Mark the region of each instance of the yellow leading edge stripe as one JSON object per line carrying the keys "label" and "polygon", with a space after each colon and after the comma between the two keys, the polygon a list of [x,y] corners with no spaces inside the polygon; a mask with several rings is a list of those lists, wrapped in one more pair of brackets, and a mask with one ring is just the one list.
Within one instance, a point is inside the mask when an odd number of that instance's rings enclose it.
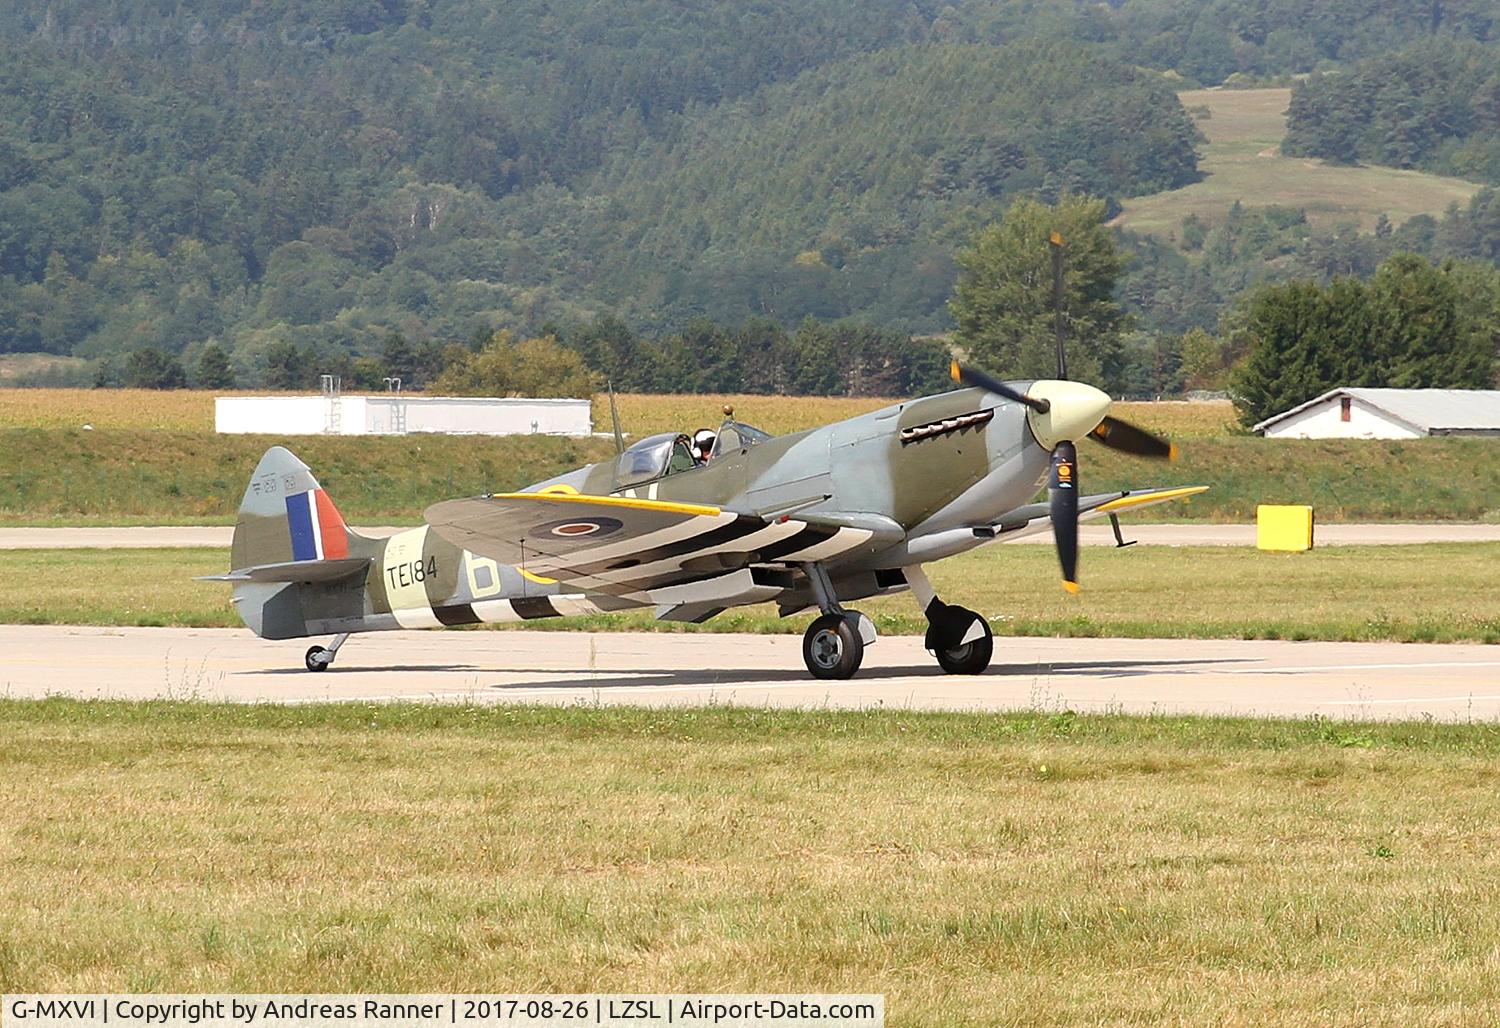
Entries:
{"label": "yellow leading edge stripe", "polygon": [[1085,513],[1109,512],[1141,505],[1171,500],[1206,492],[1209,486],[1194,486],[1134,494],[1109,501]]}
{"label": "yellow leading edge stripe", "polygon": [[539,501],[634,509],[697,516],[718,516],[723,512],[720,508],[712,506],[610,496],[598,496],[585,494],[533,493],[511,493],[492,496],[496,500],[512,500]]}

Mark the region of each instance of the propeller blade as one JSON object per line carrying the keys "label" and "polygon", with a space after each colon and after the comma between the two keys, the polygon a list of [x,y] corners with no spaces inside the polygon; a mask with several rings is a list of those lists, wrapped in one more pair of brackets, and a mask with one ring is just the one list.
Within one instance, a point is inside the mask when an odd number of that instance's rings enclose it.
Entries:
{"label": "propeller blade", "polygon": [[979,387],[993,393],[1023,404],[1039,414],[1047,413],[1051,406],[1047,400],[1027,396],[986,373],[967,366],[962,366],[955,359],[950,366],[950,374],[954,381],[967,386]]}
{"label": "propeller blade", "polygon": [[1146,458],[1176,460],[1178,450],[1173,443],[1145,431],[1129,423],[1107,415],[1090,434],[1099,443],[1122,452]]}
{"label": "propeller blade", "polygon": [[1052,452],[1049,491],[1050,512],[1056,546],[1062,571],[1064,589],[1070,593],[1078,593],[1078,490],[1076,446],[1070,441],[1061,441]]}
{"label": "propeller blade", "polygon": [[1048,240],[1051,248],[1053,273],[1053,304],[1057,375],[1058,380],[1068,380],[1064,331],[1064,290],[1063,286],[1064,264],[1064,240],[1060,233],[1053,231]]}

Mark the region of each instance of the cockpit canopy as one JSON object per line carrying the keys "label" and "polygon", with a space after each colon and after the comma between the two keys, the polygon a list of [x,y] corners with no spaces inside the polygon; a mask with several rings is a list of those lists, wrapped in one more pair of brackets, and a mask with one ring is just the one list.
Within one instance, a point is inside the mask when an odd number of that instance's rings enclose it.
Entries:
{"label": "cockpit canopy", "polygon": [[615,479],[616,487],[625,487],[649,481],[694,467],[695,463],[691,453],[689,436],[681,433],[669,432],[646,437],[634,443],[621,453],[617,460]]}
{"label": "cockpit canopy", "polygon": [[[692,456],[691,438],[687,433],[667,432],[640,439],[625,449],[617,459],[615,474],[615,488],[626,488],[692,469],[701,465]],[[711,459],[753,446],[771,437],[768,433],[736,421],[727,421],[719,428]]]}
{"label": "cockpit canopy", "polygon": [[771,438],[770,434],[746,424],[730,420],[724,422],[719,429],[713,452],[715,458],[735,450],[743,450]]}

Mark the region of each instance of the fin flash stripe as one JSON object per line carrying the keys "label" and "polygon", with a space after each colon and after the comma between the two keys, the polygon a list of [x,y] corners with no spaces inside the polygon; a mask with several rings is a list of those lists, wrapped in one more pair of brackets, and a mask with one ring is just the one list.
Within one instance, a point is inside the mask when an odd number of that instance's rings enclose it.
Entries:
{"label": "fin flash stripe", "polygon": [[341,516],[324,490],[318,489],[286,496],[285,503],[294,561],[348,558],[349,553],[347,528]]}

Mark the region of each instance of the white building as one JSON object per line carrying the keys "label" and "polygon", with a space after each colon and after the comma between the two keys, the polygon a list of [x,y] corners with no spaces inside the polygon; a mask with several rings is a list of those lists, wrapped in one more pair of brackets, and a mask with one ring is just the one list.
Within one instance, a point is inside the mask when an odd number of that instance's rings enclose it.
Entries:
{"label": "white building", "polygon": [[585,437],[592,433],[590,399],[551,399],[417,396],[400,393],[366,395],[332,395],[215,397],[216,432],[292,435],[369,435],[426,433],[504,435],[539,434]]}
{"label": "white building", "polygon": [[1339,438],[1404,439],[1438,435],[1500,435],[1500,390],[1353,388],[1336,388],[1300,405],[1256,424],[1252,430],[1269,438]]}

